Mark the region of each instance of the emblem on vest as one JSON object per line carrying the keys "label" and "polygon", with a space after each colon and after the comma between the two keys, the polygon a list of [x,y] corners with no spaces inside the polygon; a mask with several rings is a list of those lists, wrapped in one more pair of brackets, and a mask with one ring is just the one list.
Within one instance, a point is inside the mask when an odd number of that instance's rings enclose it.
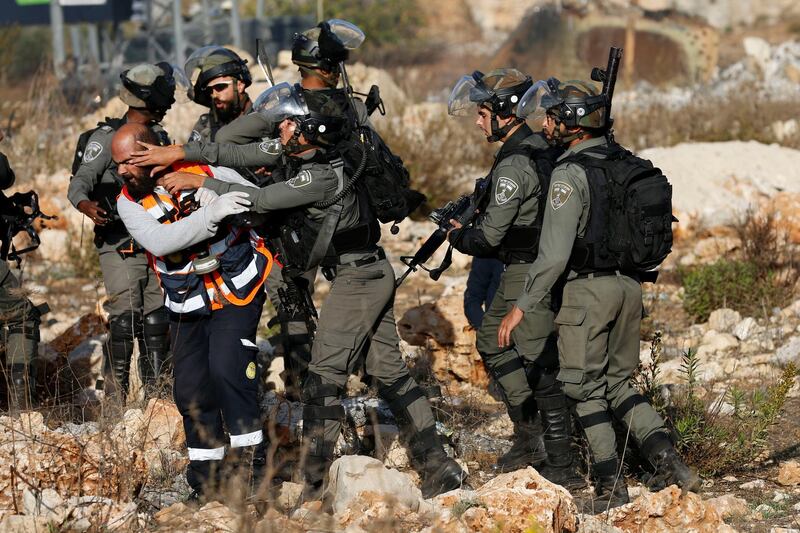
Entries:
{"label": "emblem on vest", "polygon": [[495,195],[495,200],[498,205],[502,205],[504,204],[514,197],[519,188],[519,186],[512,180],[506,177],[500,177],[497,183]]}
{"label": "emblem on vest", "polygon": [[86,147],[84,153],[83,161],[88,163],[96,159],[103,151],[103,147],[100,143],[96,141],[91,141]]}
{"label": "emblem on vest", "polygon": [[550,202],[553,209],[556,210],[563,206],[567,202],[573,191],[573,187],[566,183],[562,182],[553,182],[551,189],[551,198]]}
{"label": "emblem on vest", "polygon": [[264,141],[259,144],[259,149],[264,153],[271,155],[279,155],[282,150],[281,144],[279,139],[273,139]]}
{"label": "emblem on vest", "polygon": [[308,185],[312,182],[312,178],[311,173],[307,170],[303,170],[294,177],[287,181],[288,185],[293,188],[300,188]]}

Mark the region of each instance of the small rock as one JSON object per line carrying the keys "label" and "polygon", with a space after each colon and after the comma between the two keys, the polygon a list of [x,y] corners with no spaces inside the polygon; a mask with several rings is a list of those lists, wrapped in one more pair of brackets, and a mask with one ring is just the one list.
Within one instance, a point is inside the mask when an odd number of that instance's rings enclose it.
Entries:
{"label": "small rock", "polygon": [[50,523],[48,519],[43,517],[37,516],[11,515],[4,518],[0,523],[0,531],[7,533],[33,533],[50,531],[49,525]]}
{"label": "small rock", "polygon": [[705,504],[712,506],[723,519],[733,516],[745,516],[750,511],[746,500],[737,497],[732,494],[726,494],[721,496],[707,500]]}
{"label": "small rock", "polygon": [[793,361],[797,361],[800,356],[800,336],[792,336],[786,344],[777,349],[775,356],[776,361],[780,364],[786,364]]}
{"label": "small rock", "polygon": [[759,504],[754,510],[755,513],[758,513],[762,515],[762,517],[766,514],[770,514],[775,511],[772,507],[766,504]]}
{"label": "small rock", "polygon": [[780,491],[776,491],[772,500],[773,502],[778,503],[785,501],[790,499],[790,496],[786,493]]}
{"label": "small rock", "polygon": [[608,522],[625,531],[698,531],[733,532],[731,528],[724,523],[720,514],[713,505],[696,494],[691,492],[684,494],[675,484],[659,492],[646,494],[630,503],[611,510],[608,514]]}
{"label": "small rock", "polygon": [[758,490],[766,488],[766,482],[762,479],[757,479],[752,481],[741,484],[739,488],[743,490]]}
{"label": "small rock", "polygon": [[800,530],[792,528],[791,528],[772,527],[774,528],[771,528],[769,533],[800,533]]}
{"label": "small rock", "polygon": [[709,330],[704,336],[697,351],[697,355],[702,358],[706,358],[711,355],[716,353],[729,351],[738,347],[739,343],[735,336],[729,333],[721,333],[714,330]]}
{"label": "small rock", "polygon": [[784,486],[795,486],[800,485],[800,463],[797,461],[786,461],[788,462],[781,463],[777,479],[778,483]]}
{"label": "small rock", "polygon": [[800,502],[798,502],[791,508],[795,511],[796,511],[800,512]]}
{"label": "small rock", "polygon": [[730,475],[722,477],[722,480],[728,482],[737,482],[740,480],[734,476]]}
{"label": "small rock", "polygon": [[747,317],[742,320],[734,327],[733,332],[734,336],[738,338],[739,340],[744,341],[751,337],[751,336],[757,327],[757,323],[755,319],[751,317]]}
{"label": "small rock", "polygon": [[280,489],[277,500],[278,506],[287,512],[295,508],[298,504],[302,495],[303,485],[298,483],[287,482],[283,482]]}
{"label": "small rock", "polygon": [[410,477],[394,469],[387,469],[381,461],[370,457],[355,455],[338,458],[330,467],[328,491],[332,494],[332,506],[335,513],[340,514],[345,512],[350,504],[355,502],[361,493],[368,492],[381,495],[414,511],[419,508],[421,497],[420,489],[413,484]]}
{"label": "small rock", "polygon": [[722,308],[714,311],[710,314],[708,322],[711,329],[724,333],[731,333],[741,320],[740,314],[735,310],[727,308]]}
{"label": "small rock", "polygon": [[60,521],[63,516],[63,509],[60,509],[64,502],[63,498],[54,489],[48,488],[43,490],[38,494],[26,488],[23,492],[23,504],[24,514],[32,516],[42,516],[48,519],[56,520]]}

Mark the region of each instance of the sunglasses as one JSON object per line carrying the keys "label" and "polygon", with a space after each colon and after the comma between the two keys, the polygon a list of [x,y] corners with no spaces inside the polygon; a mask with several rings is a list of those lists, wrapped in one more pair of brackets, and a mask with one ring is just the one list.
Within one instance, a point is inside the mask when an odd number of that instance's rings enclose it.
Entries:
{"label": "sunglasses", "polygon": [[224,91],[227,87],[233,84],[233,80],[227,80],[210,85],[205,88],[205,91],[209,93],[220,92]]}

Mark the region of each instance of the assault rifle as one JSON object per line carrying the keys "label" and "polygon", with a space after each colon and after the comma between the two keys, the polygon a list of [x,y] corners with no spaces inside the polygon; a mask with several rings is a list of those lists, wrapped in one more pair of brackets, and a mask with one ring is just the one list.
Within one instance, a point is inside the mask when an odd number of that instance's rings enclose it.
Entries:
{"label": "assault rifle", "polygon": [[611,47],[609,53],[607,66],[604,71],[598,67],[594,67],[591,73],[591,80],[598,82],[602,82],[602,89],[601,93],[605,98],[606,113],[605,117],[606,123],[606,129],[609,133],[609,136],[613,138],[612,126],[614,121],[611,117],[611,110],[614,91],[620,64],[624,49],[616,47]]}
{"label": "assault rifle", "polygon": [[451,266],[453,245],[450,245],[440,265],[432,270],[424,265],[447,239],[448,232],[454,227],[449,220],[456,220],[464,228],[472,223],[477,213],[477,208],[488,185],[488,178],[477,179],[475,191],[468,195],[463,195],[435,210],[428,217],[439,226],[426,240],[413,256],[401,256],[401,261],[409,268],[395,281],[398,288],[410,274],[420,268],[428,272],[431,279],[438,280],[443,272]]}
{"label": "assault rifle", "polygon": [[[14,261],[19,265],[21,261],[21,255],[35,250],[40,244],[40,239],[33,225],[37,218],[47,219],[56,219],[57,217],[44,214],[40,211],[38,195],[34,190],[23,193],[16,193],[7,198],[4,193],[0,192],[0,201],[3,205],[2,215],[0,221],[0,259]],[[28,233],[31,243],[26,247],[18,250],[13,243],[13,238],[20,232]]]}
{"label": "assault rifle", "polygon": [[303,276],[304,272],[300,262],[296,260],[287,245],[298,244],[298,237],[294,229],[287,225],[282,225],[279,231],[279,235],[273,235],[270,240],[273,249],[283,263],[281,273],[286,287],[278,288],[278,296],[282,309],[278,310],[282,336],[287,344],[289,339],[288,322],[301,320],[305,322],[310,345],[315,335],[318,315],[311,295],[310,282]]}

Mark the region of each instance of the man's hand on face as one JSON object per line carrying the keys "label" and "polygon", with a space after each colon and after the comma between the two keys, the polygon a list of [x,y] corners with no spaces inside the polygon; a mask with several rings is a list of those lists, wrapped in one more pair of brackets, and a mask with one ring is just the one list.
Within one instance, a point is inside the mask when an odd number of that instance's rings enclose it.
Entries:
{"label": "man's hand on face", "polygon": [[172,172],[160,178],[157,183],[167,189],[173,196],[184,190],[201,188],[206,178],[205,176],[186,172]]}
{"label": "man's hand on face", "polygon": [[286,118],[279,125],[280,141],[283,146],[287,146],[291,140],[296,130],[296,124],[294,120]]}
{"label": "man's hand on face", "polygon": [[98,202],[89,200],[83,200],[77,204],[77,209],[92,220],[97,226],[102,226],[108,223],[107,212],[102,208],[100,206]]}
{"label": "man's hand on face", "polygon": [[185,158],[185,152],[182,145],[160,146],[143,142],[137,143],[145,149],[131,152],[131,156],[130,163],[140,167],[153,166],[150,175],[153,176],[166,169],[173,164]]}

